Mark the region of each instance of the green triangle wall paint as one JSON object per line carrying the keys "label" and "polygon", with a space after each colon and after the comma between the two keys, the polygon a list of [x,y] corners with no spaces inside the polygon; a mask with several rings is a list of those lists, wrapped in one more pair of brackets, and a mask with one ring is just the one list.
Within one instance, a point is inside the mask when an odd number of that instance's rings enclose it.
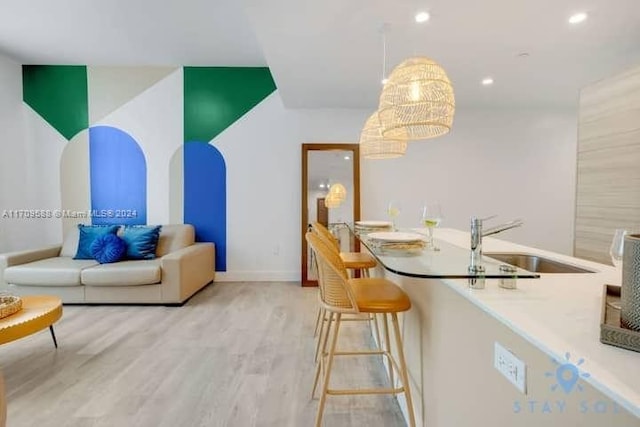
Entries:
{"label": "green triangle wall paint", "polygon": [[259,103],[276,89],[275,83],[267,67],[184,67],[184,141],[210,141]]}
{"label": "green triangle wall paint", "polygon": [[87,72],[85,66],[35,65],[23,65],[22,69],[23,75],[23,100],[45,120],[68,140],[72,139],[79,131],[88,128],[88,103]]}

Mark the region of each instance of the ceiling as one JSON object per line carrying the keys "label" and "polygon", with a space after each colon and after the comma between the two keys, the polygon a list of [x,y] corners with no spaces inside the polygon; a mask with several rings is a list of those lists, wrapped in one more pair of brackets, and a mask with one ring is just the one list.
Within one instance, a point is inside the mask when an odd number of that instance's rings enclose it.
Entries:
{"label": "ceiling", "polygon": [[24,63],[35,64],[139,65],[199,65],[262,66],[266,64],[261,48],[243,10],[241,2],[232,0],[3,0],[0,7],[0,49]]}
{"label": "ceiling", "polygon": [[[3,1],[0,17],[0,50],[24,63],[60,63],[99,65],[186,65],[269,66],[286,106],[293,108],[350,107],[375,109],[381,87],[382,67],[382,25],[387,22],[387,61],[389,69],[411,55],[426,55],[441,63],[453,81],[457,105],[483,107],[575,107],[580,87],[640,63],[640,0],[320,0],[167,0],[160,2],[149,0],[59,0]],[[576,11],[588,11],[587,22],[571,27],[567,18]],[[416,24],[413,18],[418,9],[430,11],[431,18],[426,24]],[[496,83],[489,87],[482,86],[479,81],[486,76],[492,76]]]}

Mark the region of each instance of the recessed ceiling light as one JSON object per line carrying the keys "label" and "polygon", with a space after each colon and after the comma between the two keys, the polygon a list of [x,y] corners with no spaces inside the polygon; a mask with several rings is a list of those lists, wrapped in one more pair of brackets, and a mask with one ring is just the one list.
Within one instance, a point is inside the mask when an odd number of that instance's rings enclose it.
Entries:
{"label": "recessed ceiling light", "polygon": [[418,23],[423,23],[429,20],[430,18],[430,14],[426,12],[420,12],[415,15],[415,21]]}
{"label": "recessed ceiling light", "polygon": [[489,77],[486,77],[488,78],[485,78],[481,81],[482,85],[487,86],[492,85],[494,82],[493,78]]}
{"label": "recessed ceiling light", "polygon": [[388,78],[384,78],[381,80],[381,84],[385,85],[386,84],[387,84],[389,80]]}
{"label": "recessed ceiling light", "polygon": [[344,160],[350,160],[350,156],[346,155],[345,157],[344,155]]}
{"label": "recessed ceiling light", "polygon": [[325,184],[322,183],[320,184],[319,185],[320,188],[325,188]]}
{"label": "recessed ceiling light", "polygon": [[577,24],[582,22],[586,20],[588,16],[586,12],[582,12],[572,15],[567,21],[571,24]]}

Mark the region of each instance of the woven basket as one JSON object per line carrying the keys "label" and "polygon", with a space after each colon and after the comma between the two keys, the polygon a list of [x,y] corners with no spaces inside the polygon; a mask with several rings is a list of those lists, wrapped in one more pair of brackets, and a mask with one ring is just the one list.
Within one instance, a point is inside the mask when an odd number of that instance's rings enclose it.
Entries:
{"label": "woven basket", "polygon": [[621,299],[621,323],[623,327],[637,331],[640,331],[640,234],[634,234],[625,236],[623,253]]}
{"label": "woven basket", "polygon": [[21,310],[22,306],[22,301],[20,297],[14,296],[0,296],[0,319],[7,317]]}

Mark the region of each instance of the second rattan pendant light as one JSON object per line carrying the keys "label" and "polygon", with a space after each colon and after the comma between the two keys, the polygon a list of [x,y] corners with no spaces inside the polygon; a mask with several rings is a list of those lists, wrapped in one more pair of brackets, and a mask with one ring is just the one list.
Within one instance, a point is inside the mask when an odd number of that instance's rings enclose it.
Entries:
{"label": "second rattan pendant light", "polygon": [[452,85],[443,68],[433,60],[425,57],[413,57],[404,61],[393,70],[381,93],[378,112],[382,128],[382,136],[386,139],[401,139],[416,140],[432,138],[445,134],[451,129],[455,110],[455,100]]}
{"label": "second rattan pendant light", "polygon": [[385,139],[382,134],[382,127],[377,110],[366,121],[360,137],[360,151],[362,156],[367,159],[383,159],[400,157],[404,155],[407,149],[406,134],[404,130],[404,138]]}
{"label": "second rattan pendant light", "polygon": [[332,185],[331,186],[329,190],[329,195],[334,198],[341,202],[345,200],[346,199],[347,191],[345,187],[340,183],[336,183]]}
{"label": "second rattan pendant light", "polygon": [[332,194],[330,193],[325,197],[324,202],[325,207],[331,209],[339,207],[342,201],[337,198]]}

